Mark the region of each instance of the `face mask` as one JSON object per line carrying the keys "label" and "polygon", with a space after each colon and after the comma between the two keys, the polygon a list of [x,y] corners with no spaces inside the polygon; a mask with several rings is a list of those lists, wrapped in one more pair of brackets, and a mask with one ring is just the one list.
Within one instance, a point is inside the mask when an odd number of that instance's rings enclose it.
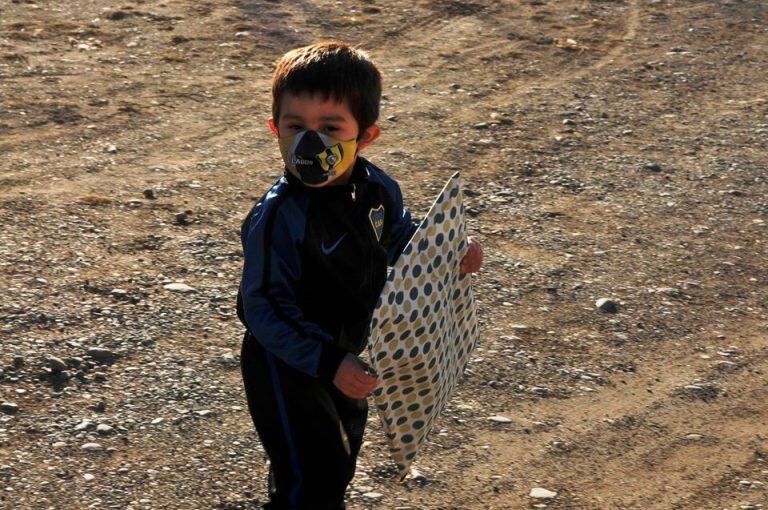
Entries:
{"label": "face mask", "polygon": [[344,174],[355,160],[357,144],[356,140],[340,141],[323,134],[309,130],[304,130],[290,137],[279,139],[279,145],[282,156],[288,170],[306,185],[313,187],[322,187]]}

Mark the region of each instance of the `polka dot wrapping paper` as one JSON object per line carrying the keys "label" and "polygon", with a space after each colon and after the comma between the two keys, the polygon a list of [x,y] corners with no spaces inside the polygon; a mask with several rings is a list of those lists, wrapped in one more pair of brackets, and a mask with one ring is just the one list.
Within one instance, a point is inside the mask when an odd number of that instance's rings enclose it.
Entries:
{"label": "polka dot wrapping paper", "polygon": [[390,445],[390,452],[402,479],[407,474],[420,446],[424,443],[435,421],[445,406],[466,366],[470,354],[478,340],[478,328],[470,275],[459,275],[460,262],[467,249],[466,229],[460,177],[458,171],[448,181],[390,272],[372,317],[369,340],[370,359],[382,382],[373,394],[377,409]]}

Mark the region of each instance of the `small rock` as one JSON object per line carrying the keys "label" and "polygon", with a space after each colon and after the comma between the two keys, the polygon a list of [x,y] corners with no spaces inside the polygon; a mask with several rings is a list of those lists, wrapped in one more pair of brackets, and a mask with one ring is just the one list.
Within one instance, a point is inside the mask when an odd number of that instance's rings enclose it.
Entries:
{"label": "small rock", "polygon": [[89,430],[93,428],[93,422],[87,419],[83,419],[79,424],[74,427],[73,428],[74,431],[78,431]]}
{"label": "small rock", "polygon": [[87,482],[89,482],[95,479],[95,477],[93,474],[87,473],[83,475],[84,480]]}
{"label": "small rock", "polygon": [[118,152],[118,148],[114,145],[112,144],[108,144],[104,149],[105,152],[114,154]]}
{"label": "small rock", "polygon": [[113,361],[117,357],[115,353],[109,349],[97,347],[94,347],[87,350],[87,355],[96,361],[103,362],[109,362]]}
{"label": "small rock", "polygon": [[61,448],[66,447],[67,443],[63,441],[56,441],[58,442],[54,442],[51,446],[54,448]]}
{"label": "small rock", "polygon": [[129,207],[134,208],[138,208],[142,206],[143,205],[143,201],[139,199],[132,199],[128,201],[126,205]]}
{"label": "small rock", "polygon": [[529,495],[530,497],[538,499],[552,499],[556,497],[558,493],[542,488],[532,488]]}
{"label": "small rock", "polygon": [[17,404],[9,402],[4,402],[0,403],[0,410],[4,413],[9,415],[17,413],[19,411],[19,407]]}
{"label": "small rock", "polygon": [[102,436],[107,436],[111,435],[115,433],[115,429],[109,425],[105,424],[101,423],[103,424],[99,424],[96,428],[97,433]]}
{"label": "small rock", "polygon": [[219,360],[221,364],[226,367],[233,368],[239,366],[239,362],[234,353],[229,350],[221,355]]}
{"label": "small rock", "polygon": [[679,289],[671,287],[659,287],[653,290],[658,294],[663,294],[670,297],[681,297],[682,295]]}
{"label": "small rock", "polygon": [[684,386],[677,391],[680,394],[686,395],[690,397],[697,398],[707,401],[717,398],[722,392],[721,388],[713,384],[693,384]]}
{"label": "small rock", "polygon": [[484,130],[489,128],[489,124],[485,122],[479,122],[481,123],[474,124],[473,128],[479,130]]}
{"label": "small rock", "polygon": [[199,411],[194,411],[198,416],[205,417],[212,415],[214,412],[210,410],[197,410]]}
{"label": "small rock", "polygon": [[127,290],[119,288],[116,288],[111,291],[110,292],[111,295],[117,298],[123,298],[127,296]]}
{"label": "small rock", "polygon": [[595,306],[600,310],[609,313],[616,313],[618,310],[618,306],[616,302],[610,299],[606,298],[601,298],[596,301]]}
{"label": "small rock", "polygon": [[80,447],[82,450],[88,452],[101,452],[103,449],[102,445],[98,443],[86,443]]}
{"label": "small rock", "polygon": [[663,171],[663,169],[659,164],[655,163],[648,163],[643,167],[647,170],[658,173]]}
{"label": "small rock", "polygon": [[411,466],[408,474],[408,478],[417,484],[421,486],[425,485],[428,481],[427,477],[420,472],[417,468]]}
{"label": "small rock", "polygon": [[490,421],[498,423],[511,423],[512,421],[511,419],[505,416],[501,415],[496,415],[486,418]]}
{"label": "small rock", "polygon": [[117,10],[116,11],[112,11],[106,14],[105,17],[110,20],[119,20],[123,19],[128,15],[125,11]]}
{"label": "small rock", "polygon": [[53,374],[57,374],[67,369],[67,365],[62,359],[55,357],[49,357],[47,360]]}
{"label": "small rock", "polygon": [[165,289],[173,292],[188,293],[196,292],[195,288],[183,283],[177,283],[172,283],[164,285]]}
{"label": "small rock", "polygon": [[53,373],[52,375],[55,379],[57,381],[62,383],[67,381],[71,379],[71,375],[69,371],[65,370],[62,371],[57,373]]}
{"label": "small rock", "polygon": [[101,372],[97,372],[93,374],[93,380],[96,382],[105,382],[107,378],[105,374]]}
{"label": "small rock", "polygon": [[384,496],[383,495],[383,494],[376,492],[364,492],[362,496],[369,499],[378,499]]}
{"label": "small rock", "polygon": [[151,188],[147,188],[143,190],[143,196],[147,199],[152,200],[156,199],[156,195],[154,190]]}
{"label": "small rock", "polygon": [[19,369],[23,367],[25,363],[25,359],[24,356],[20,355],[15,355],[13,358],[13,367],[17,369]]}
{"label": "small rock", "polygon": [[188,216],[186,212],[179,212],[175,214],[175,219],[177,224],[184,225],[188,224]]}
{"label": "small rock", "polygon": [[512,122],[510,118],[503,114],[498,112],[494,112],[489,115],[492,120],[501,124],[508,124]]}

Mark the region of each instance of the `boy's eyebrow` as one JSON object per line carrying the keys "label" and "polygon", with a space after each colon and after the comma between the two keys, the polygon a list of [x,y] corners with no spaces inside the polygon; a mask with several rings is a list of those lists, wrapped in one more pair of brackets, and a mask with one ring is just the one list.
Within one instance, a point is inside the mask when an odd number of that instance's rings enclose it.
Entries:
{"label": "boy's eyebrow", "polygon": [[[324,116],[319,119],[322,121],[346,121],[345,117],[340,115],[336,114],[332,115]],[[283,114],[280,116],[284,119],[293,120],[303,120],[302,116],[295,114]]]}

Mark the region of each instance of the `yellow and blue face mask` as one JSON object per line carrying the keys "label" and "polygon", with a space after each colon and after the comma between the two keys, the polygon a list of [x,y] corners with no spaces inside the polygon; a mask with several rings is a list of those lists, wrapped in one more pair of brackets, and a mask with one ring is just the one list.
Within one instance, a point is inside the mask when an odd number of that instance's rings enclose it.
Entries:
{"label": "yellow and blue face mask", "polygon": [[316,187],[322,187],[344,174],[347,169],[355,162],[357,145],[356,140],[340,141],[316,131],[304,130],[290,137],[278,139],[280,150],[287,169],[307,186]]}

